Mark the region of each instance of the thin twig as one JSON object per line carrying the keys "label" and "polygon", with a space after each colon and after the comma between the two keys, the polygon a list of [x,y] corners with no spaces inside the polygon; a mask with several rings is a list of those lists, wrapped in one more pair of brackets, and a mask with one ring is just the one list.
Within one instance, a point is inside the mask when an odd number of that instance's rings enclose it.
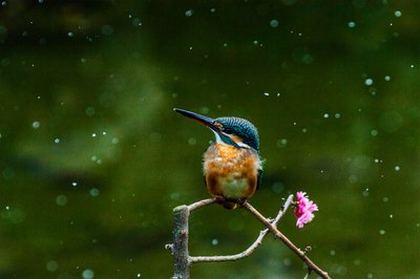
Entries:
{"label": "thin twig", "polygon": [[244,207],[249,211],[262,223],[266,226],[269,231],[272,232],[275,237],[279,239],[289,248],[296,254],[297,254],[302,261],[308,266],[309,270],[311,270],[318,274],[322,278],[327,279],[331,279],[327,272],[324,271],[313,262],[310,258],[306,256],[304,252],[301,250],[282,233],[267,219],[256,209],[249,203],[246,200],[243,204],[243,208]]}
{"label": "thin twig", "polygon": [[208,199],[204,199],[193,203],[189,205],[188,204],[188,208],[190,212],[200,208],[211,204],[216,202],[216,199],[214,198],[210,198]]}
{"label": "thin twig", "polygon": [[[189,258],[191,263],[208,262],[216,262],[231,261],[235,261],[246,257],[250,255],[261,245],[264,238],[270,230],[268,228],[260,231],[259,235],[255,241],[245,250],[243,252],[232,255],[218,256],[193,256]],[[290,195],[284,204],[279,211],[275,219],[270,223],[275,227],[279,221],[284,215],[288,208],[291,204],[293,200],[293,195]]]}

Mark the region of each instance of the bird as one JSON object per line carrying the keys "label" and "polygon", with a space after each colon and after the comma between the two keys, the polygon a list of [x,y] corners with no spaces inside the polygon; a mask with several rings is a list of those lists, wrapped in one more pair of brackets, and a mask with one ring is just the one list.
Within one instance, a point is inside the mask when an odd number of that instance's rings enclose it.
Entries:
{"label": "bird", "polygon": [[174,107],[174,111],[207,127],[214,133],[215,141],[208,147],[203,156],[203,171],[205,183],[209,194],[227,209],[233,209],[237,208],[254,195],[261,183],[261,178],[263,170],[262,164],[262,160],[259,153],[260,146],[260,142],[257,128],[248,120],[238,117],[222,117],[212,118],[187,110]]}

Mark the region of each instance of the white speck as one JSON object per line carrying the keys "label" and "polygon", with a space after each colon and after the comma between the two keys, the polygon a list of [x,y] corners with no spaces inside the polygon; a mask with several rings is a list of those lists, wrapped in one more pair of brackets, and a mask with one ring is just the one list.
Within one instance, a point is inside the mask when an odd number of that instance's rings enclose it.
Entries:
{"label": "white speck", "polygon": [[219,243],[217,239],[213,239],[211,242],[212,245],[215,246],[219,244],[217,243]]}
{"label": "white speck", "polygon": [[223,46],[226,47],[229,45],[226,43],[224,43]]}
{"label": "white speck", "polygon": [[388,75],[387,74],[384,78],[385,81],[390,81],[391,79],[392,78]]}
{"label": "white speck", "polygon": [[103,131],[102,134],[103,135],[105,136],[107,133],[106,131]]}
{"label": "white speck", "polygon": [[277,28],[279,25],[279,21],[275,19],[272,19],[270,22],[270,26],[273,28]]}
{"label": "white speck", "polygon": [[370,133],[371,135],[372,136],[377,136],[378,135],[378,131],[374,129],[373,130],[372,129]]}
{"label": "white speck", "polygon": [[7,4],[6,0],[5,2],[4,0],[1,4],[2,6],[6,6]]}
{"label": "white speck", "polygon": [[258,43],[258,40],[254,40],[253,43],[254,45],[258,45],[259,41]]}
{"label": "white speck", "polygon": [[400,171],[400,166],[397,165],[394,167],[395,171]]}
{"label": "white speck", "polygon": [[83,279],[92,279],[94,278],[94,274],[93,270],[89,269],[85,269],[82,273],[82,275]]}
{"label": "white speck", "polygon": [[307,131],[307,128],[303,128],[302,131],[304,133],[308,132]]}
{"label": "white speck", "polygon": [[186,11],[185,12],[185,16],[190,17],[193,15],[193,11],[194,10],[190,9]]}
{"label": "white speck", "polygon": [[40,122],[38,121],[34,121],[32,124],[32,128],[37,129],[40,127]]}
{"label": "white speck", "polygon": [[281,93],[277,93],[276,96],[279,97],[281,96]]}
{"label": "white speck", "polygon": [[100,159],[99,159],[95,162],[99,165],[103,164],[102,163],[102,160]]}
{"label": "white speck", "polygon": [[410,68],[414,68],[415,67],[413,63],[412,65],[411,63]]}
{"label": "white speck", "polygon": [[92,157],[91,155],[91,161],[96,161],[97,160],[97,156],[93,155]]}
{"label": "white speck", "polygon": [[340,113],[336,113],[335,116],[336,120],[337,119],[341,118],[341,114]]}
{"label": "white speck", "polygon": [[347,22],[349,23],[347,24],[349,28],[354,28],[356,25],[357,24],[353,21],[349,21],[351,22]]}
{"label": "white speck", "polygon": [[70,32],[67,33],[68,37],[73,37],[74,35],[74,33],[70,31]]}
{"label": "white speck", "polygon": [[393,218],[393,214],[390,214],[389,217],[391,220]]}
{"label": "white speck", "polygon": [[266,92],[262,93],[265,95],[263,96],[270,96],[270,93]]}
{"label": "white speck", "polygon": [[135,276],[138,278],[142,277],[141,276],[141,274],[139,273]]}
{"label": "white speck", "polygon": [[10,206],[6,206],[5,208],[7,211],[10,210]]}
{"label": "white speck", "polygon": [[92,137],[96,137],[96,133],[92,133]]}
{"label": "white speck", "polygon": [[114,137],[111,142],[111,143],[115,145],[119,143],[119,139],[116,137]]}
{"label": "white speck", "polygon": [[374,85],[373,84],[373,79],[371,78],[367,78],[365,81],[365,85],[368,86]]}
{"label": "white speck", "polygon": [[400,10],[396,10],[394,13],[395,17],[401,17],[402,16],[402,12]]}
{"label": "white speck", "polygon": [[72,182],[72,186],[75,187],[79,184],[76,182]]}
{"label": "white speck", "polygon": [[59,142],[60,144],[60,139],[59,138],[55,138],[54,141],[54,143],[58,144]]}
{"label": "white speck", "polygon": [[217,10],[215,8],[211,8],[210,11],[211,12],[213,13]]}
{"label": "white speck", "polygon": [[329,114],[327,113],[326,113],[322,116],[325,118],[329,118]]}
{"label": "white speck", "polygon": [[382,229],[380,230],[379,231],[380,236],[381,235],[385,235],[386,231]]}

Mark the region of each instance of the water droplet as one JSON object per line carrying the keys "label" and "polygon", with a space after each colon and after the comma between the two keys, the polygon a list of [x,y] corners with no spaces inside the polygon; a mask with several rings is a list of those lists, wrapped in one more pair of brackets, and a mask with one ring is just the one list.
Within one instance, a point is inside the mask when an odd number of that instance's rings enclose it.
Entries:
{"label": "water droplet", "polygon": [[330,254],[331,256],[335,256],[336,255],[336,251],[334,250],[330,250]]}
{"label": "water droplet", "polygon": [[79,184],[76,182],[72,182],[72,186],[75,187]]}
{"label": "water droplet", "polygon": [[275,19],[272,19],[270,22],[270,26],[273,28],[277,28],[279,25],[279,21]]}
{"label": "water droplet", "polygon": [[190,9],[186,11],[185,12],[185,16],[190,17],[193,15],[193,11],[194,10]]}
{"label": "water droplet", "polygon": [[349,21],[351,22],[347,22],[349,23],[347,24],[349,28],[354,28],[356,25],[357,24],[353,21]]}
{"label": "water droplet", "polygon": [[56,204],[59,206],[64,206],[66,205],[68,200],[66,196],[64,195],[58,195],[56,198]]}
{"label": "water droplet", "polygon": [[377,136],[378,135],[378,131],[374,129],[373,130],[372,129],[370,133],[371,135],[372,136]]}
{"label": "water droplet", "polygon": [[400,10],[396,10],[394,13],[395,17],[401,17],[402,16],[402,12]]}
{"label": "water droplet", "polygon": [[277,141],[277,145],[278,147],[282,147],[286,146],[288,142],[287,139],[283,138],[284,139],[281,139]]}
{"label": "water droplet", "polygon": [[216,239],[212,239],[211,244],[214,246],[218,245],[219,241]]}
{"label": "water droplet", "polygon": [[113,145],[114,143],[114,145],[119,143],[119,139],[116,137],[114,137],[111,142]]}
{"label": "water droplet", "polygon": [[340,113],[336,113],[335,116],[336,120],[337,119],[341,118],[341,114]]}
{"label": "water droplet", "polygon": [[58,144],[59,142],[60,144],[60,139],[59,138],[55,138],[54,141],[54,143]]}
{"label": "water droplet", "polygon": [[32,124],[32,128],[37,129],[40,127],[40,122],[38,121],[34,121]]}
{"label": "water droplet", "polygon": [[10,210],[10,206],[6,206],[5,208],[8,212]]}
{"label": "water droplet", "polygon": [[96,133],[92,133],[92,137],[96,137]]}
{"label": "water droplet", "polygon": [[210,11],[211,12],[213,13],[217,10],[215,8],[211,8]]}
{"label": "water droplet", "polygon": [[387,74],[384,78],[385,81],[390,81],[391,79],[392,78],[388,75]]}
{"label": "water droplet", "polygon": [[373,84],[373,79],[371,78],[367,78],[365,81],[365,85],[368,86],[374,85]]}
{"label": "water droplet", "polygon": [[387,197],[383,197],[382,201],[386,203],[387,202],[389,201],[389,198]]}
{"label": "water droplet", "polygon": [[389,217],[391,220],[393,218],[393,214],[390,214]]}
{"label": "water droplet", "polygon": [[94,278],[94,274],[93,270],[89,269],[85,269],[82,273],[82,275],[83,279],[92,279]]}
{"label": "water droplet", "polygon": [[382,229],[380,230],[379,231],[380,236],[381,235],[385,235],[386,231]]}
{"label": "water droplet", "polygon": [[328,113],[324,113],[323,117],[325,118],[329,118],[329,114]]}
{"label": "water droplet", "polygon": [[95,188],[91,188],[93,189],[90,189],[89,193],[92,197],[96,197],[99,196],[100,192],[99,189]]}
{"label": "water droplet", "polygon": [[53,272],[57,270],[58,268],[58,263],[56,261],[52,260],[48,262],[47,261],[46,268],[48,271]]}
{"label": "water droplet", "polygon": [[138,278],[142,277],[141,276],[141,274],[139,273],[135,276]]}
{"label": "water droplet", "polygon": [[44,3],[44,0],[38,0],[39,5],[40,4]]}
{"label": "water droplet", "polygon": [[369,188],[366,188],[362,193],[362,194],[364,197],[368,197],[369,195]]}
{"label": "water droplet", "polygon": [[266,92],[264,92],[263,95],[268,97],[269,95],[270,97],[270,93]]}
{"label": "water droplet", "polygon": [[70,31],[70,32],[67,33],[68,37],[73,37],[74,35],[74,33]]}
{"label": "water droplet", "polygon": [[400,166],[397,165],[394,167],[395,171],[400,171]]}

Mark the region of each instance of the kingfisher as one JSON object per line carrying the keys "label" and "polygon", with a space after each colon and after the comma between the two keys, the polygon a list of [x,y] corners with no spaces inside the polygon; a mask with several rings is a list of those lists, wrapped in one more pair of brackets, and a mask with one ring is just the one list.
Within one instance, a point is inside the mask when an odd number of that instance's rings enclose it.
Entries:
{"label": "kingfisher", "polygon": [[227,209],[235,209],[246,200],[252,197],[260,185],[262,172],[262,161],[259,154],[259,136],[256,127],[249,121],[245,119],[237,117],[225,117],[211,118],[197,113],[182,109],[174,108],[174,111],[199,123],[209,128],[214,134],[215,140],[208,148],[205,152],[203,158],[203,169],[205,184],[210,195],[215,198]]}

